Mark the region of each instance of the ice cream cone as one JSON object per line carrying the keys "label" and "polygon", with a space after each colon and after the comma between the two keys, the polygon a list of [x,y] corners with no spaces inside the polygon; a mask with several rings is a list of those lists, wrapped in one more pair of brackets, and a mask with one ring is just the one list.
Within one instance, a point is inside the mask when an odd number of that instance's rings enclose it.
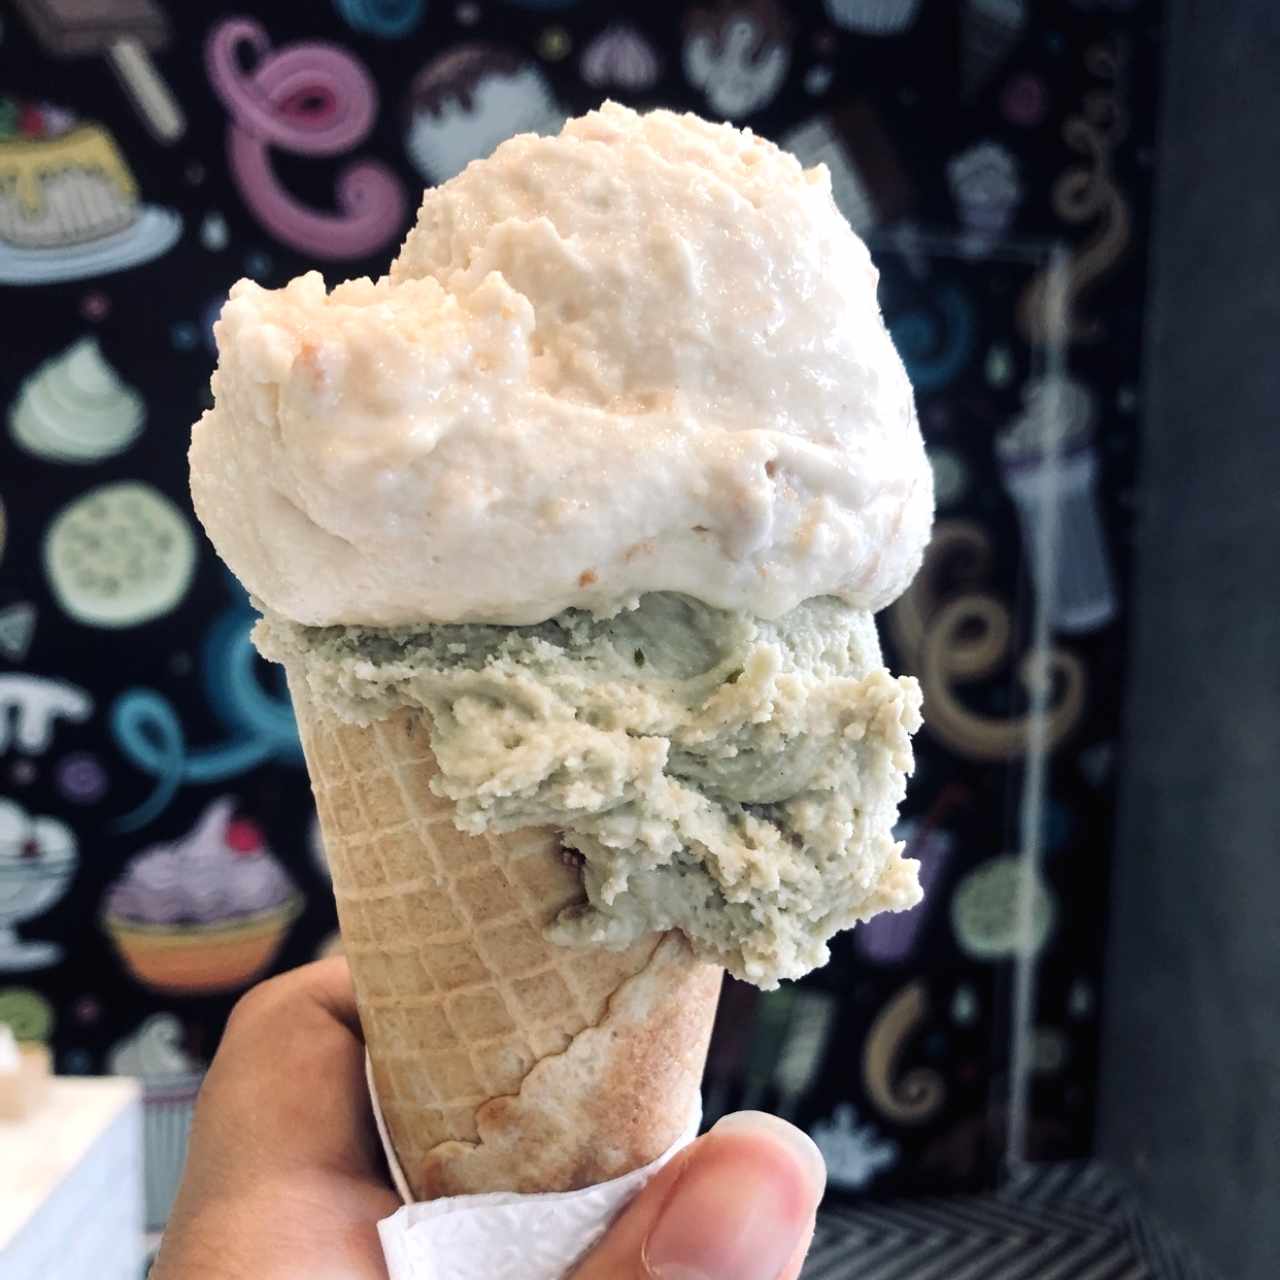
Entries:
{"label": "ice cream cone", "polygon": [[652,1161],[679,1136],[695,1104],[720,984],[721,970],[696,960],[680,934],[650,935],[623,951],[565,949],[544,940],[543,926],[582,895],[580,877],[553,830],[528,830],[480,837],[463,834],[453,825],[450,805],[429,788],[436,769],[422,712],[407,708],[364,728],[344,722],[312,702],[303,673],[292,670],[290,683],[331,869],[344,948],[350,963],[379,1100],[396,1153],[416,1197],[500,1191],[565,1191],[607,1180]]}

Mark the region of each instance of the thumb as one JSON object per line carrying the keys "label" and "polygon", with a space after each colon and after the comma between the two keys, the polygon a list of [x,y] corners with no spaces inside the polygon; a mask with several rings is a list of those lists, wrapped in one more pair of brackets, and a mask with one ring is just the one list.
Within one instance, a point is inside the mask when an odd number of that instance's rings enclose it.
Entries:
{"label": "thumb", "polygon": [[782,1120],[758,1111],[725,1116],[711,1131],[676,1156],[641,1192],[573,1275],[573,1280],[793,1280],[798,1275],[813,1229],[814,1216],[825,1185],[825,1168],[819,1150],[803,1132]]}

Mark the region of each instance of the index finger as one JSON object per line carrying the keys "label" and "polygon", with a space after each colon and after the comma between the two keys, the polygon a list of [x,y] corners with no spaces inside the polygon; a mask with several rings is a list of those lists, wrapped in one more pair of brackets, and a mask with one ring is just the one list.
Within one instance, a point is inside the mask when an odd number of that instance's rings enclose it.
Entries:
{"label": "index finger", "polygon": [[363,1033],[359,1019],[353,983],[348,963],[344,956],[338,955],[318,960],[281,975],[280,981],[291,988],[296,984],[299,994],[314,1001],[326,1014],[343,1025],[363,1042]]}

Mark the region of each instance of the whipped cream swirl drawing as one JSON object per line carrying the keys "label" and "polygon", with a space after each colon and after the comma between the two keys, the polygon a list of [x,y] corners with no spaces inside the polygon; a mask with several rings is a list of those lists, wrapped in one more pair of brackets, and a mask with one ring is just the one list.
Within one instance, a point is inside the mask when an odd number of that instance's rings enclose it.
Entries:
{"label": "whipped cream swirl drawing", "polygon": [[215,924],[235,920],[281,906],[296,892],[288,874],[266,847],[261,831],[251,821],[234,818],[235,801],[225,796],[208,806],[191,834],[182,840],[157,846],[136,857],[108,896],[107,913],[125,920],[151,924]]}

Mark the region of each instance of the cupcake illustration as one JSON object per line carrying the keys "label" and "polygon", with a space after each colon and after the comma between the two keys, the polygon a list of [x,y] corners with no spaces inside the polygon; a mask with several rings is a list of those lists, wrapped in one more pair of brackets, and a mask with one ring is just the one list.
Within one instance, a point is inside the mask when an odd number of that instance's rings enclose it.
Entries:
{"label": "cupcake illustration", "polygon": [[51,817],[32,817],[15,802],[0,798],[0,971],[24,971],[56,964],[63,950],[53,942],[24,940],[16,933],[17,924],[40,916],[64,894],[78,863],[76,838],[66,825]]}
{"label": "cupcake illustration", "polygon": [[472,160],[486,156],[501,142],[519,133],[557,134],[566,117],[539,65],[520,51],[478,42],[461,45],[429,62],[413,81],[409,95],[409,123],[406,148],[415,167],[428,182],[443,183],[462,171]]}
{"label": "cupcake illustration", "polygon": [[179,994],[231,991],[249,985],[268,969],[301,905],[301,897],[284,869],[267,848],[260,829],[251,820],[235,817],[235,802],[226,796],[211,803],[189,835],[179,841],[154,847],[135,857],[107,895],[103,924],[127,968],[140,982],[156,990]]}
{"label": "cupcake illustration", "polygon": [[954,156],[947,164],[947,178],[965,233],[962,239],[962,249],[971,256],[984,256],[1007,234],[1022,196],[1022,190],[1013,156],[1007,149],[992,141],[984,141]]}
{"label": "cupcake illustration", "polygon": [[[1074,379],[1034,381],[1025,391],[1023,413],[997,438],[996,446],[1003,482],[1017,509],[1029,569],[1047,605],[1050,621],[1058,631],[1085,633],[1110,623],[1119,609],[1097,496],[1098,462],[1094,439],[1095,401],[1090,390]],[[1040,555],[1041,539],[1048,543],[1050,555]]]}
{"label": "cupcake illustration", "polygon": [[142,430],[147,412],[140,392],[123,382],[103,355],[96,337],[84,337],[40,365],[26,380],[9,413],[9,427],[16,442],[31,453],[56,462],[93,463],[127,449]]}
{"label": "cupcake illustration", "polygon": [[639,92],[654,86],[661,72],[661,60],[651,44],[634,28],[621,24],[613,24],[608,27],[587,46],[581,58],[580,71],[585,82],[597,89],[617,88],[630,92]]}
{"label": "cupcake illustration", "polygon": [[900,34],[912,24],[921,8],[922,0],[824,0],[824,6],[830,19],[843,29],[874,36],[887,36]]}
{"label": "cupcake illustration", "polygon": [[182,1023],[171,1013],[159,1013],[149,1016],[134,1033],[117,1043],[108,1056],[108,1068],[111,1074],[138,1078],[142,1084],[146,1229],[153,1231],[161,1229],[167,1220],[183,1171],[196,1098],[203,1078],[203,1065],[185,1049]]}

